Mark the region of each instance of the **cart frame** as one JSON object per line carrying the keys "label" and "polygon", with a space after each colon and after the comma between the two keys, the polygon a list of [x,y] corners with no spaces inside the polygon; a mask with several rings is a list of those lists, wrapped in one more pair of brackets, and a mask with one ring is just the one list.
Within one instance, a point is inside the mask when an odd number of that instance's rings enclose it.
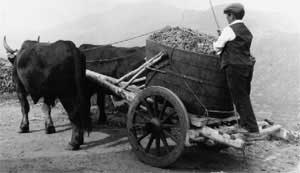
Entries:
{"label": "cart frame", "polygon": [[[232,134],[228,132],[236,127],[239,118],[235,115],[225,118],[212,118],[207,116],[199,118],[195,115],[190,113],[186,110],[185,106],[177,95],[169,89],[161,86],[155,86],[145,87],[146,76],[141,76],[150,70],[158,70],[154,66],[160,63],[163,63],[166,52],[162,51],[150,58],[146,62],[136,69],[117,79],[88,70],[86,70],[86,76],[93,80],[101,86],[108,89],[125,100],[126,100],[130,107],[127,116],[127,128],[129,141],[135,153],[140,160],[155,167],[165,167],[175,162],[184,150],[184,147],[205,143],[209,145],[218,145],[224,147],[231,147],[243,149],[247,143],[241,134]],[[259,122],[260,132],[265,137],[281,129],[281,125],[275,125],[265,122]],[[145,138],[149,139],[144,143]],[[142,85],[136,85],[142,82]]]}

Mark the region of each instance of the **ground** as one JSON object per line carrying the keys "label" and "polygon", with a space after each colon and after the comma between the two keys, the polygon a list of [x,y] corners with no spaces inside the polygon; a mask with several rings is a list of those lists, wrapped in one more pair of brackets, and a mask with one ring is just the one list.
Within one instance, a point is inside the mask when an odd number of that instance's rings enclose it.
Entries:
{"label": "ground", "polygon": [[[71,132],[69,121],[66,114],[59,103],[52,111],[53,119],[56,127],[57,133],[48,135],[45,134],[43,116],[41,109],[41,104],[33,105],[31,101],[31,108],[29,116],[30,122],[30,133],[22,134],[17,133],[21,118],[21,114],[20,107],[15,95],[2,95],[0,98],[0,172],[70,172],[176,172],[256,172],[285,172],[293,173],[300,172],[300,148],[298,142],[291,143],[275,140],[258,142],[246,149],[245,153],[231,148],[223,150],[219,152],[201,148],[187,148],[178,161],[166,169],[154,168],[139,161],[131,150],[126,137],[126,129],[114,126],[103,125],[103,126],[96,125],[93,131],[90,135],[85,137],[85,143],[80,151],[68,151],[64,149],[69,141]],[[300,130],[300,113],[292,113],[290,114],[279,114],[275,121],[290,129],[296,130]],[[257,118],[265,118],[266,112],[259,112]]]}

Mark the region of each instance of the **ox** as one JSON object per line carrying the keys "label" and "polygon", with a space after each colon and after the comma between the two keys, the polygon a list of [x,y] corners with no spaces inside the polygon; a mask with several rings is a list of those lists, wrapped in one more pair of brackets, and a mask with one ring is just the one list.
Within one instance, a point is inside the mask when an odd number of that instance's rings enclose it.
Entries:
{"label": "ox", "polygon": [[89,110],[90,104],[86,92],[87,84],[85,74],[85,57],[71,41],[59,41],[52,43],[40,43],[36,41],[24,41],[20,50],[12,50],[7,44],[4,36],[4,46],[8,54],[8,58],[13,66],[13,80],[16,86],[17,95],[21,105],[22,117],[20,128],[20,132],[23,133],[29,132],[29,122],[28,118],[29,106],[27,96],[30,95],[35,105],[41,97],[44,99],[43,111],[46,115],[45,123],[46,129],[46,133],[54,133],[55,129],[50,114],[52,105],[54,107],[55,99],[59,99],[67,113],[72,125],[72,136],[67,149],[74,150],[79,149],[82,143],[83,145],[84,131],[91,131],[91,120],[89,116]]}
{"label": "ox", "polygon": [[[145,47],[133,47],[129,48],[121,47],[116,47],[109,45],[97,45],[83,44],[78,48],[82,51],[86,58],[86,65],[87,69],[106,75],[116,78],[118,78],[131,71],[138,67],[145,62]],[[99,114],[98,123],[101,124],[106,122],[105,108],[105,94],[111,94],[111,92],[99,87],[95,82],[88,80],[88,94],[90,98],[94,93],[97,93],[97,104],[99,108]]]}

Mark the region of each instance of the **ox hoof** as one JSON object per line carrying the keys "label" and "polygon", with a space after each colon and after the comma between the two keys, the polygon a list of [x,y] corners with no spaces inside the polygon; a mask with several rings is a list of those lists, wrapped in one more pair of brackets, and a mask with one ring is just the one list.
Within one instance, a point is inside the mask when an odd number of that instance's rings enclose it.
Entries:
{"label": "ox hoof", "polygon": [[67,147],[64,149],[71,151],[79,150],[80,149],[80,145],[78,144],[74,145],[74,144],[69,143]]}
{"label": "ox hoof", "polygon": [[18,132],[19,133],[29,133],[29,126],[21,126]]}
{"label": "ox hoof", "polygon": [[45,133],[48,134],[56,133],[55,127],[53,126],[49,126],[45,128]]}

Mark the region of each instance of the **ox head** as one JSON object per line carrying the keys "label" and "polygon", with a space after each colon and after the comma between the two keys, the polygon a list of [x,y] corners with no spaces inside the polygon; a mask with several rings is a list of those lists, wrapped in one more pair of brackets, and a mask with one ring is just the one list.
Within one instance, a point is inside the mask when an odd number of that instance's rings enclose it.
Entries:
{"label": "ox head", "polygon": [[[6,36],[4,36],[3,43],[3,45],[7,53],[8,59],[13,65],[14,63],[14,62],[19,51],[17,49],[13,49],[8,45],[6,40]],[[40,40],[40,36],[38,36],[38,38],[36,42],[38,43]]]}
{"label": "ox head", "polygon": [[7,53],[8,59],[13,65],[18,51],[16,48],[15,50],[11,48],[10,47],[7,43],[6,40],[6,36],[4,36],[3,45]]}

